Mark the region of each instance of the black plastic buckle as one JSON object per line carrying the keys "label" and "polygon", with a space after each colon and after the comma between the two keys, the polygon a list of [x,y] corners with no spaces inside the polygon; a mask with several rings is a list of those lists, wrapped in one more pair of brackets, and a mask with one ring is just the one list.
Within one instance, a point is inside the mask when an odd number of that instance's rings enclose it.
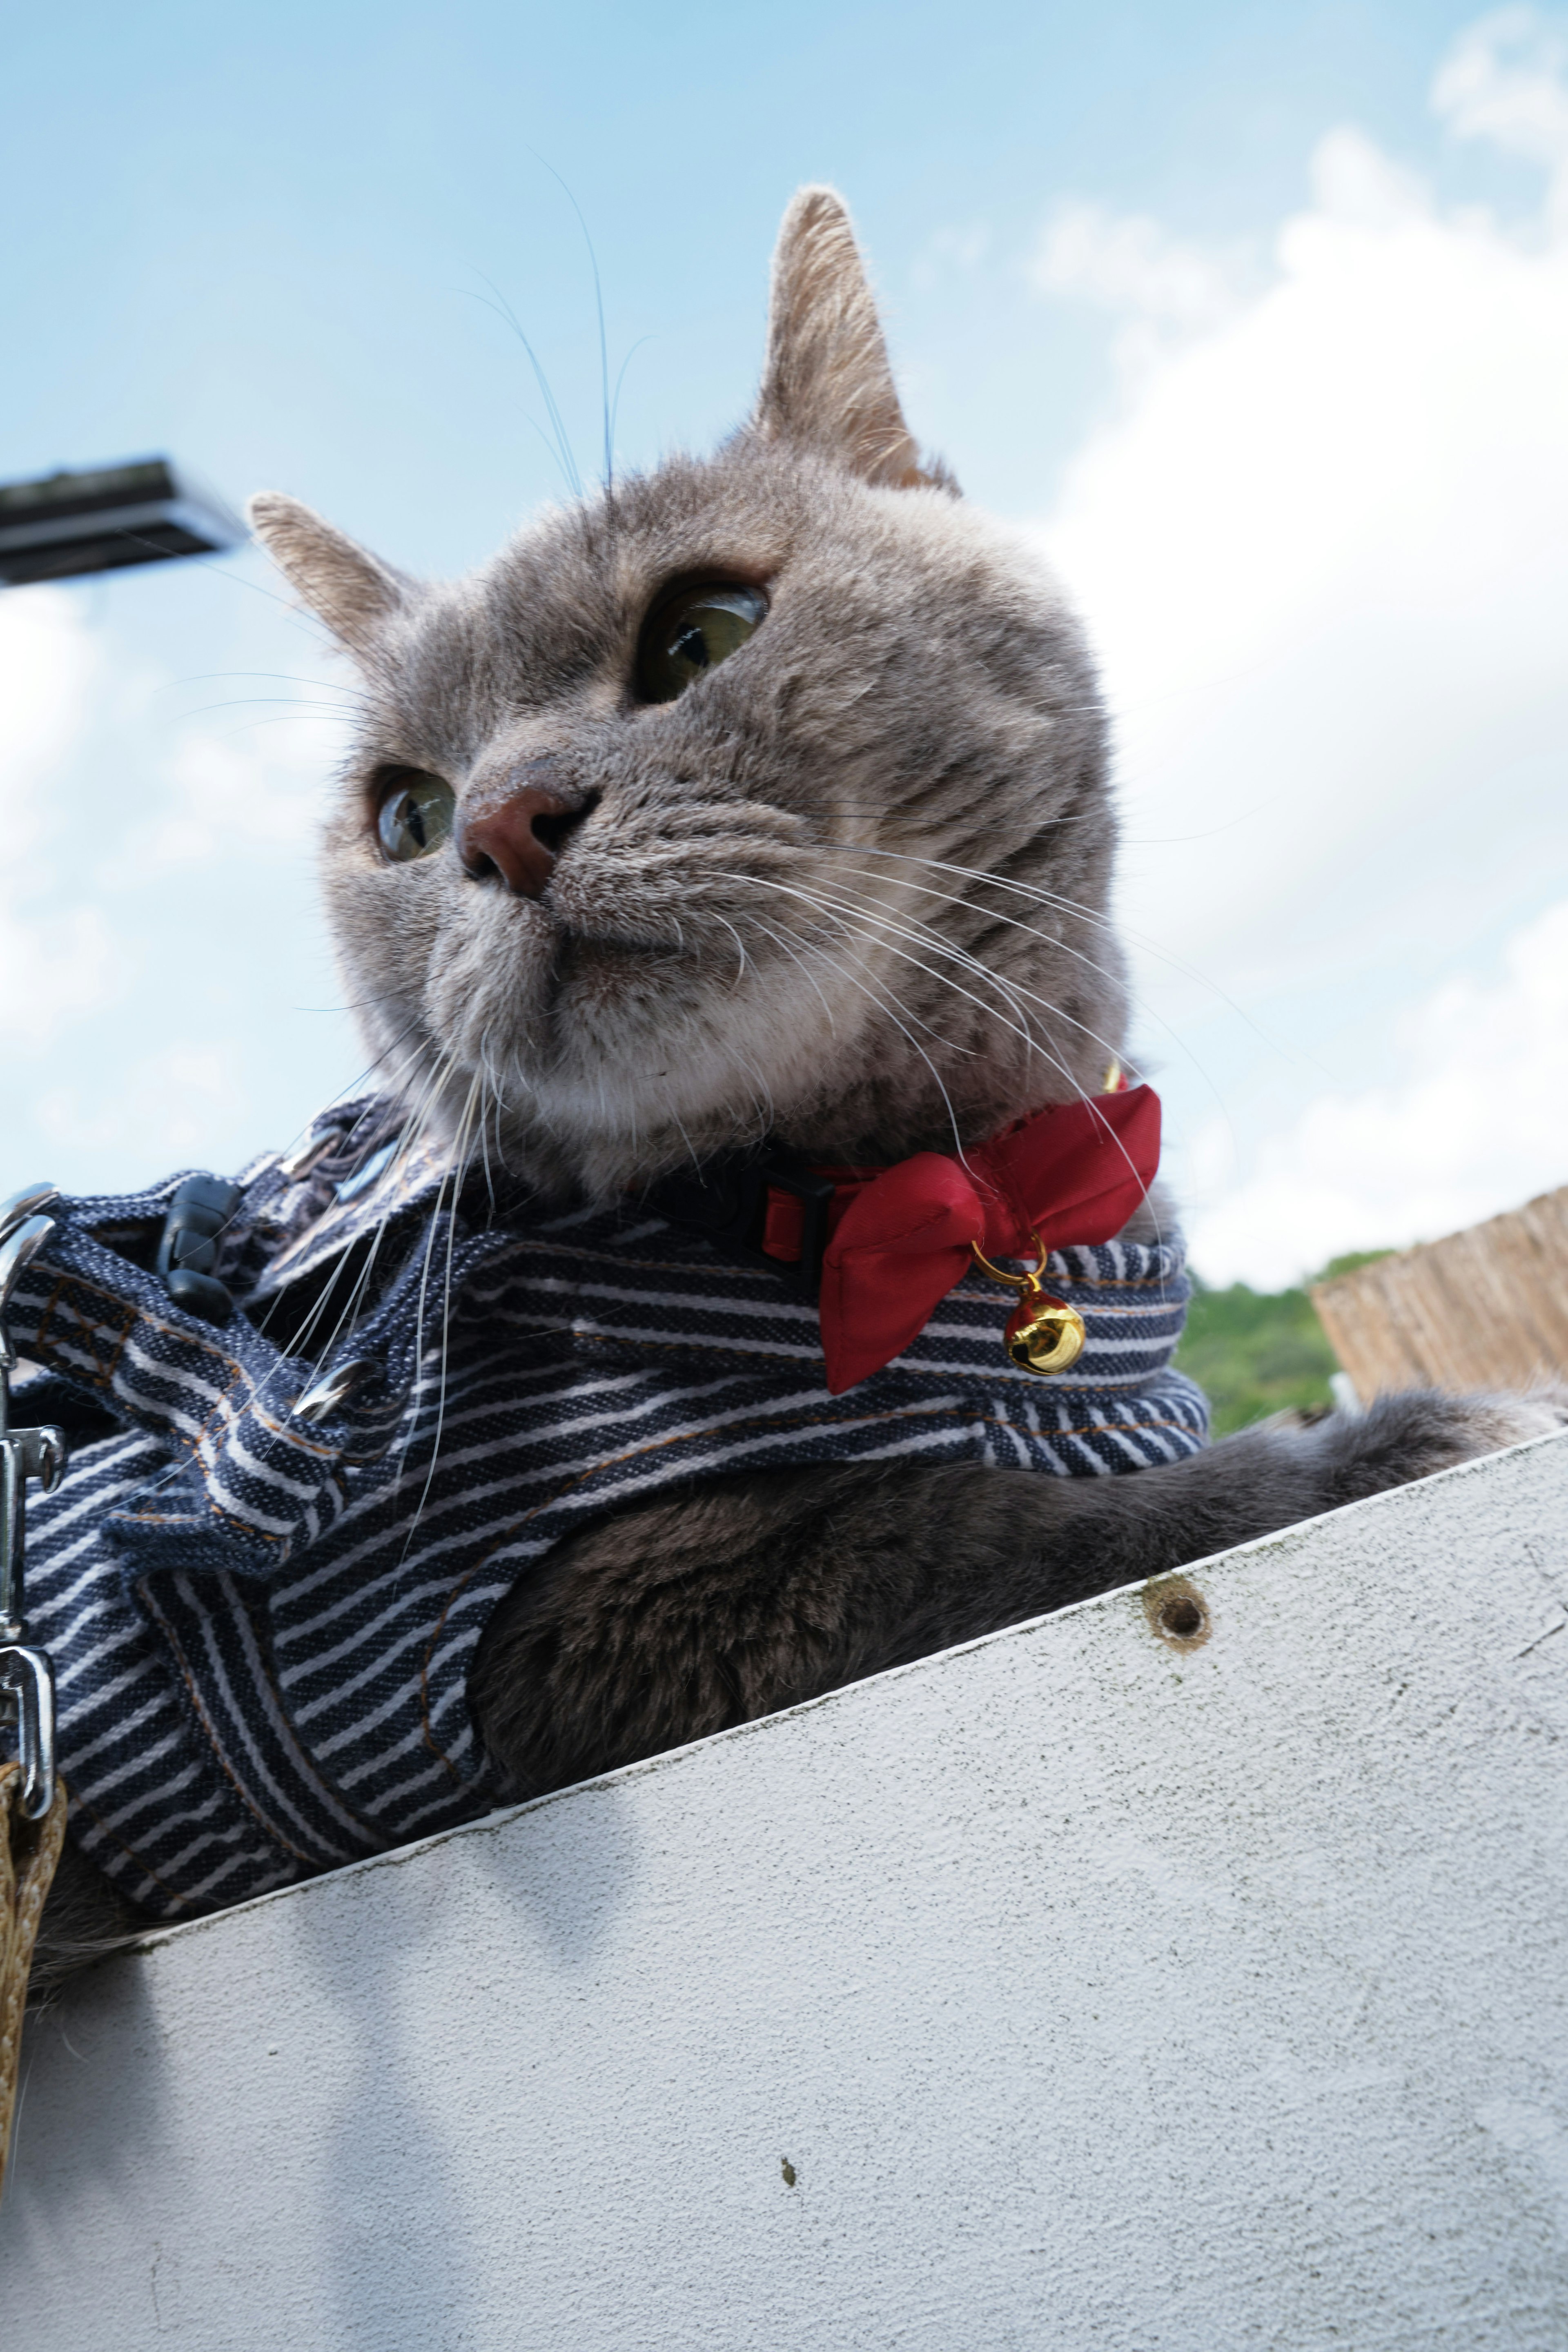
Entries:
{"label": "black plastic buckle", "polygon": [[[835,1188],[831,1180],[816,1174],[803,1158],[781,1146],[770,1146],[754,1152],[723,1155],[689,1172],[680,1171],[658,1181],[647,1193],[647,1204],[660,1216],[700,1234],[721,1255],[737,1263],[760,1265],[814,1304],[819,1297],[824,1252],[829,1236],[828,1212]],[[800,1260],[795,1263],[771,1255],[763,1247],[770,1188],[800,1199],[803,1210]]]}
{"label": "black plastic buckle", "polygon": [[213,1272],[218,1258],[218,1243],[244,1196],[241,1189],[220,1179],[197,1174],[184,1181],[174,1192],[162,1228],[155,1266],[174,1302],[191,1314],[217,1325],[226,1321],[234,1309],[231,1294]]}

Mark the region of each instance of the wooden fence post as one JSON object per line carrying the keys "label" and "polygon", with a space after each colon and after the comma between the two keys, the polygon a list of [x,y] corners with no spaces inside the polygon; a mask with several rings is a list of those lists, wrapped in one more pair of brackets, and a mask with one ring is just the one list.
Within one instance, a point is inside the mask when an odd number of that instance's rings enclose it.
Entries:
{"label": "wooden fence post", "polygon": [[1538,1378],[1568,1378],[1568,1190],[1566,1186],[1458,1234],[1377,1261],[1312,1288],[1311,1297],[1331,1342],[1363,1403],[1383,1391],[1430,1385],[1452,1391],[1523,1388]]}

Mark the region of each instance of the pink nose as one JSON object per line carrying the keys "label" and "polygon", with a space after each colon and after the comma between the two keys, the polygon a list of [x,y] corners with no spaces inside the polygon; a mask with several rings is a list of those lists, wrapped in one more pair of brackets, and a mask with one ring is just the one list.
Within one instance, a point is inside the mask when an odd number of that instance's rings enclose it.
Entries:
{"label": "pink nose", "polygon": [[556,862],[558,849],[574,819],[582,814],[558,794],[539,785],[530,785],[470,817],[459,817],[457,831],[458,853],[466,873],[479,880],[498,873],[512,895],[536,900],[542,898]]}

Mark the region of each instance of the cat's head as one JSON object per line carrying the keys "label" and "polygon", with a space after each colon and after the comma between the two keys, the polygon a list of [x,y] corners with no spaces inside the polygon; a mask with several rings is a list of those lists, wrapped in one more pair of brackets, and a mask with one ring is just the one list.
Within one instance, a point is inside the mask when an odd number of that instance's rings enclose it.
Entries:
{"label": "cat's head", "polygon": [[1079,629],[1024,545],[965,505],[942,469],[922,468],[899,405],[876,313],[843,205],[829,190],[805,189],[787,212],[775,256],[766,370],[753,417],[710,459],[679,458],[532,522],[486,568],[457,584],[419,584],[373,558],[298,503],[268,493],[252,502],[253,522],[295,589],[357,662],[363,688],[355,745],[325,837],[326,893],[345,982],[385,1082],[455,1141],[479,1134],[522,1176],[604,1196],[681,1163],[771,1133],[823,1159],[864,1160],[978,1139],[1023,1112],[1096,1088],[1124,1027],[1121,961],[1105,919],[1113,842],[1100,703]]}

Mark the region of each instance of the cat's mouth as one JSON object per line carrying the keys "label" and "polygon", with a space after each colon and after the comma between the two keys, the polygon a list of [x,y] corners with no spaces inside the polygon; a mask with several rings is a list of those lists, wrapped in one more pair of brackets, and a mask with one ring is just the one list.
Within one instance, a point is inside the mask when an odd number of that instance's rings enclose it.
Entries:
{"label": "cat's mouth", "polygon": [[652,940],[628,931],[588,929],[564,924],[558,927],[554,950],[543,978],[542,1012],[554,1035],[557,1051],[566,1046],[568,1034],[584,1020],[603,1042],[602,1019],[606,1013],[647,998],[651,990],[661,994],[671,967],[683,961],[681,949],[671,940]]}
{"label": "cat's mouth", "polygon": [[684,950],[674,941],[655,940],[627,932],[590,930],[561,926],[552,975],[560,984],[605,968],[666,965],[680,961]]}

